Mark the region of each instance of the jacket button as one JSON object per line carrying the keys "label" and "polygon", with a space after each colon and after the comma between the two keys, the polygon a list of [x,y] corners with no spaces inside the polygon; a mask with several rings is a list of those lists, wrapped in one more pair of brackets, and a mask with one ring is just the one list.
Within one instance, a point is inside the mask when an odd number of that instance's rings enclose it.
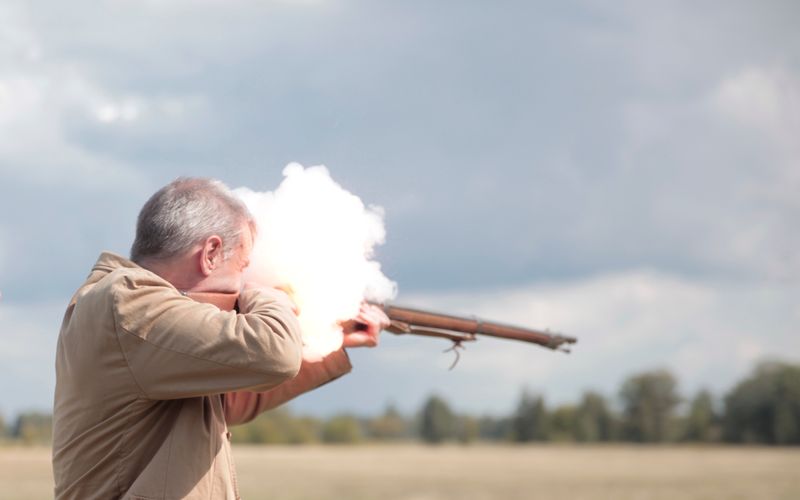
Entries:
{"label": "jacket button", "polygon": [[230,441],[231,437],[231,433],[230,431],[226,431],[225,436],[226,434],[226,438]]}

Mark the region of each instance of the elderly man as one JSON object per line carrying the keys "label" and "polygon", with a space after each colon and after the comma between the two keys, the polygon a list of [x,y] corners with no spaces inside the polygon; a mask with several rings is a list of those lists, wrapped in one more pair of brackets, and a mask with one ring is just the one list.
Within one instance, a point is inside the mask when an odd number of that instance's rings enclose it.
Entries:
{"label": "elderly man", "polygon": [[[104,252],[67,308],[57,343],[53,460],[56,499],[175,499],[180,498],[239,499],[230,447],[228,425],[243,423],[297,395],[349,372],[351,367],[344,349],[312,361],[303,359],[301,334],[292,302],[283,292],[242,283],[256,228],[245,206],[220,182],[206,179],[178,179],[155,193],[140,212],[130,260]],[[345,334],[346,347],[374,346],[388,320],[379,309],[364,305],[357,319],[367,329]]]}

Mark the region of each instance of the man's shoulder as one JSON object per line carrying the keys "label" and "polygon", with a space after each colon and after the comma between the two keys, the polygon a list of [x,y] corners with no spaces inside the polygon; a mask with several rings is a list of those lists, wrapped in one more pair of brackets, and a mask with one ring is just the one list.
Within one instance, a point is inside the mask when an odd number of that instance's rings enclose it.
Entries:
{"label": "man's shoulder", "polygon": [[133,291],[149,288],[174,293],[178,293],[170,283],[153,273],[124,258],[110,252],[105,252],[101,254],[83,285],[79,288],[75,296],[75,302],[90,301],[109,299],[115,302],[117,297]]}

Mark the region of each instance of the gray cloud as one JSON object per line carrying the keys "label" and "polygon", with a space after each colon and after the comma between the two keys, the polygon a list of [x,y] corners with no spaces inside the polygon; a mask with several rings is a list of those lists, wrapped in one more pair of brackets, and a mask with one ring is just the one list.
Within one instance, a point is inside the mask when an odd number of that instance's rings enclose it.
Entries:
{"label": "gray cloud", "polygon": [[[775,132],[738,129],[711,102],[722,85],[749,69],[783,72],[794,83],[798,53],[791,28],[778,13],[792,4],[757,9],[746,4],[720,12],[679,6],[610,8],[580,2],[556,8],[518,4],[515,9],[489,10],[478,4],[462,4],[453,17],[451,8],[326,2],[310,5],[243,3],[236,9],[210,2],[199,8],[186,3],[134,2],[55,6],[46,2],[16,3],[15,62],[6,68],[5,93],[34,95],[5,123],[17,133],[14,150],[0,157],[10,180],[25,176],[61,187],[80,185],[125,186],[138,179],[137,193],[181,174],[218,175],[234,185],[275,184],[278,170],[289,160],[328,164],[337,178],[367,199],[386,206],[392,245],[385,247],[388,264],[410,288],[510,282],[642,265],[656,266],[686,273],[738,274],[747,277],[798,276],[795,263],[776,269],[774,263],[790,260],[782,240],[798,207],[769,198],[796,166],[796,153],[777,160],[779,146],[762,138]],[[727,252],[753,238],[763,239],[749,252]],[[753,237],[751,229],[725,221],[746,219],[765,234]],[[755,183],[762,196],[756,200],[741,194]],[[784,52],[774,55],[775,37],[785,37]]]}

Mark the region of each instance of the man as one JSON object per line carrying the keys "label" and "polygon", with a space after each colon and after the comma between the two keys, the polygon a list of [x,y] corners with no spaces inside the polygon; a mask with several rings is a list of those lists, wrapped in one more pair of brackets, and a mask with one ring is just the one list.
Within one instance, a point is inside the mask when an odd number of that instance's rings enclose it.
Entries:
{"label": "man", "polygon": [[[303,360],[301,334],[291,301],[283,292],[242,283],[243,270],[247,267],[256,226],[245,206],[220,182],[206,179],[178,179],[155,193],[140,211],[130,260],[104,252],[70,302],[63,321],[57,347],[53,458],[56,499],[169,499],[178,498],[239,499],[230,448],[228,425],[243,423],[301,393],[349,372],[352,367],[343,348],[320,360]],[[374,346],[388,319],[379,309],[363,305],[357,320],[367,329],[345,334],[345,347]]]}

